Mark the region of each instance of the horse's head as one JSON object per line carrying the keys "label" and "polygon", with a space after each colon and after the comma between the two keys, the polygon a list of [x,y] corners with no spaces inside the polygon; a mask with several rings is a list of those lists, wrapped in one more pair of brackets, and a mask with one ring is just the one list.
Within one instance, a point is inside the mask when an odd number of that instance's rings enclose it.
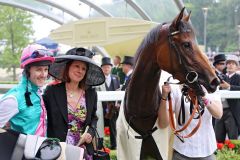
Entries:
{"label": "horse's head", "polygon": [[[213,68],[208,60],[206,55],[199,49],[194,32],[191,26],[188,21],[189,21],[190,15],[184,16],[184,7],[179,15],[169,24],[164,24],[162,27],[162,35],[166,35],[164,37],[168,38],[168,42],[165,41],[165,46],[161,48],[158,54],[162,56],[157,56],[158,63],[161,68],[167,71],[172,74],[174,78],[178,79],[182,83],[186,83],[190,85],[194,85],[189,82],[194,80],[197,75],[198,82],[204,86],[210,92],[214,92],[219,84],[219,80],[216,75]],[[162,57],[164,53],[165,61],[164,63]]]}

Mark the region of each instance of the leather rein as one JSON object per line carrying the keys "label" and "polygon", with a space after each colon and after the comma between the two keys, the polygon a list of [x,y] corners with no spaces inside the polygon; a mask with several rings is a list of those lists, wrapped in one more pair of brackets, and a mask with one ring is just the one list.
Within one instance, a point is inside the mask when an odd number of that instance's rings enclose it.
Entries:
{"label": "leather rein", "polygon": [[[201,124],[201,110],[199,105],[197,96],[196,96],[192,93],[190,93],[191,91],[188,94],[189,97],[187,98],[190,99],[193,103],[194,106],[191,114],[189,119],[187,121],[183,126],[182,128],[178,129],[176,129],[174,118],[174,114],[172,106],[172,100],[170,94],[169,94],[168,98],[169,110],[169,114],[170,126],[174,134],[183,142],[184,142],[184,138],[188,138],[192,136],[196,133],[199,128]],[[199,119],[197,124],[192,130],[189,134],[185,135],[181,135],[181,132],[185,130],[190,124],[191,122],[194,118],[194,116],[197,112],[199,116],[198,119]]]}

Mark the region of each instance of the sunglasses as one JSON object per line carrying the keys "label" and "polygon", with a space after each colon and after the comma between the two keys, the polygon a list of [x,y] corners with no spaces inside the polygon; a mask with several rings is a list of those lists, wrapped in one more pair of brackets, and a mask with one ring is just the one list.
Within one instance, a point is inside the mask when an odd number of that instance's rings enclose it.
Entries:
{"label": "sunglasses", "polygon": [[21,61],[22,63],[27,60],[31,58],[32,59],[45,57],[49,56],[53,56],[53,53],[47,50],[41,49],[37,49],[39,50],[35,50],[31,55],[31,56],[25,58]]}
{"label": "sunglasses", "polygon": [[225,63],[216,63],[219,65],[225,65]]}
{"label": "sunglasses", "polygon": [[67,54],[72,55],[85,56],[89,58],[91,58],[95,55],[94,52],[92,52],[89,50],[82,48],[78,48],[71,50],[71,52]]}

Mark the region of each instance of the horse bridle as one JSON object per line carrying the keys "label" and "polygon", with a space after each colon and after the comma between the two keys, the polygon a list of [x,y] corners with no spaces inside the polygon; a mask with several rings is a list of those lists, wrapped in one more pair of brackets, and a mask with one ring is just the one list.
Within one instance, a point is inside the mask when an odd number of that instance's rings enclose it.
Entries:
{"label": "horse bridle", "polygon": [[[169,112],[170,126],[176,136],[183,142],[184,142],[184,138],[188,138],[195,134],[198,129],[199,129],[201,122],[201,116],[204,110],[204,106],[202,106],[201,98],[199,96],[191,97],[191,98],[187,97],[190,99],[192,98],[194,104],[190,118],[187,121],[183,127],[177,130],[175,126],[174,117],[172,107],[172,103],[170,93],[168,96],[169,110]],[[169,48],[170,53],[169,56],[173,73],[172,72],[173,78],[175,77],[174,64],[172,60],[173,56],[174,53],[175,53],[178,59],[179,59],[179,63],[183,65],[184,69],[187,74],[186,73],[186,78],[187,84],[192,84],[193,87],[194,85],[196,90],[197,89],[202,93],[198,93],[202,96],[204,95],[204,93],[201,88],[200,84],[198,82],[198,73],[195,71],[189,71],[187,67],[186,68],[186,64],[181,55],[182,55],[181,51],[177,45],[175,43],[172,38],[173,36],[186,32],[191,32],[191,30],[187,28],[180,28],[179,30],[175,31],[174,32],[171,26],[169,26],[169,32],[168,36]],[[194,116],[196,112],[199,114],[199,120],[197,124],[188,135],[180,135],[180,131],[181,132],[186,129],[194,117]],[[168,84],[169,82],[170,76],[167,81]],[[172,47],[174,51],[174,52],[173,54],[172,52]],[[199,107],[199,103],[201,106],[203,107]]]}
{"label": "horse bridle", "polygon": [[[179,27],[180,29],[176,31],[174,31],[172,26],[170,25],[168,28],[168,39],[169,47],[170,55],[169,53],[170,58],[169,56],[171,63],[171,65],[173,73],[172,72],[173,77],[175,77],[174,64],[172,58],[173,60],[173,54],[175,53],[179,61],[179,64],[182,64],[186,73],[187,73],[191,72],[187,69],[186,64],[181,55],[183,55],[179,49],[179,48],[175,43],[172,38],[173,37],[176,35],[183,33],[190,32],[192,31],[189,29],[183,29]],[[172,51],[173,48],[173,53]]]}

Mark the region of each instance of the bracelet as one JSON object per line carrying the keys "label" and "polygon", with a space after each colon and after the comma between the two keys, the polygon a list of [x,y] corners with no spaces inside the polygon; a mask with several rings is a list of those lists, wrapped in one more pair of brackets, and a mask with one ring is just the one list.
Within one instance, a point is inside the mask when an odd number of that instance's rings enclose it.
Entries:
{"label": "bracelet", "polygon": [[161,100],[166,101],[167,101],[167,98],[165,98],[161,97]]}
{"label": "bracelet", "polygon": [[209,106],[207,105],[211,104],[211,101],[207,99],[203,99],[205,100],[203,101],[205,106]]}

